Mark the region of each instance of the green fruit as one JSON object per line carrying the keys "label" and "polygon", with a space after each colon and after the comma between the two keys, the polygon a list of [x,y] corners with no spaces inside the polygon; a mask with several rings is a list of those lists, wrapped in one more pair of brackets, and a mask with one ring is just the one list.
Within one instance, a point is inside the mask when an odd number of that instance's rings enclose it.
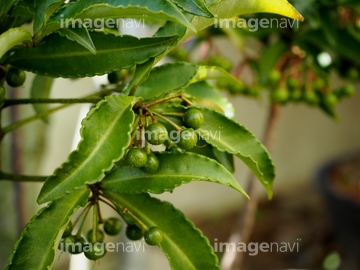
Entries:
{"label": "green fruit", "polygon": [[103,231],[98,229],[96,233],[96,239],[93,238],[93,229],[92,229],[88,231],[87,235],[87,239],[90,243],[101,242],[104,240],[104,235]]}
{"label": "green fruit", "polygon": [[274,86],[276,86],[279,82],[280,81],[282,76],[280,71],[276,70],[272,70],[269,75],[268,80],[269,78],[269,83]]}
{"label": "green fruit", "polygon": [[67,236],[71,235],[72,229],[72,223],[70,220],[67,224],[67,225],[62,236],[62,238],[66,238]]}
{"label": "green fruit", "polygon": [[336,95],[332,93],[328,93],[323,96],[323,104],[328,108],[334,108],[338,103],[338,99]]}
{"label": "green fruit", "polygon": [[73,234],[68,236],[61,239],[59,244],[58,249],[62,251],[67,252],[74,243],[75,242]]}
{"label": "green fruit", "polygon": [[139,148],[131,148],[127,153],[125,159],[128,165],[129,165],[132,167],[139,168],[144,166],[147,162],[147,155],[145,151]]}
{"label": "green fruit", "polygon": [[147,141],[151,144],[155,145],[159,145],[165,142],[168,138],[168,132],[165,126],[160,123],[153,123],[146,127],[145,133],[145,137]]}
{"label": "green fruit", "polygon": [[272,102],[276,102],[284,104],[285,103],[289,100],[290,95],[288,90],[284,88],[278,88],[271,92],[270,97]]}
{"label": "green fruit", "polygon": [[110,72],[107,76],[107,80],[108,78],[109,83],[114,84],[115,84],[121,81],[122,80],[122,76],[121,71],[115,71],[111,73]]}
{"label": "green fruit", "polygon": [[133,217],[133,216],[128,213],[123,213],[123,215],[122,216],[126,223],[130,225],[136,224],[136,221]]}
{"label": "green fruit", "polygon": [[305,91],[303,95],[303,98],[307,104],[312,105],[317,105],[319,102],[319,97],[316,92],[309,90],[307,91]]}
{"label": "green fruit", "polygon": [[162,230],[158,227],[154,227],[156,226],[152,227],[145,233],[144,238],[145,242],[149,245],[155,246],[160,244],[162,242],[163,238],[163,234]]}
{"label": "green fruit", "polygon": [[105,255],[107,251],[105,245],[105,243],[101,242],[97,242],[95,243],[87,243],[85,247],[84,245],[84,255],[90,260],[97,260],[105,256]]}
{"label": "green fruit", "polygon": [[290,92],[290,97],[289,99],[296,102],[299,101],[301,101],[303,96],[303,94],[301,90],[294,90]]}
{"label": "green fruit", "polygon": [[140,240],[143,236],[143,230],[136,225],[128,225],[126,229],[125,233],[128,239],[133,240],[133,241]]}
{"label": "green fruit", "polygon": [[83,237],[79,236],[69,235],[68,237],[62,238],[59,244],[59,249],[63,251],[66,251],[72,254],[79,254],[83,252],[83,248],[85,243],[85,239]]}
{"label": "green fruit", "polygon": [[355,92],[355,88],[353,84],[348,83],[344,85],[345,86],[341,88],[341,93],[343,97],[349,97],[353,96]]}
{"label": "green fruit", "polygon": [[104,223],[104,230],[106,234],[113,236],[119,234],[122,228],[122,224],[119,218],[115,217],[111,217],[111,218],[106,219]]}
{"label": "green fruit", "polygon": [[177,145],[181,148],[185,150],[189,150],[196,146],[198,139],[198,137],[194,130],[191,128],[187,128],[189,129],[184,129],[180,132],[179,141]]}
{"label": "green fruit", "polygon": [[195,130],[199,128],[203,125],[204,121],[204,117],[202,113],[202,112],[197,109],[191,109],[187,111],[186,112],[183,118],[183,120],[184,122],[187,127],[195,129]]}
{"label": "green fruit", "polygon": [[69,248],[69,253],[74,254],[79,254],[83,252],[83,248],[86,242],[84,238],[80,236],[74,236],[75,243],[73,247],[70,250]]}
{"label": "green fruit", "polygon": [[24,71],[17,68],[12,68],[7,72],[6,77],[6,81],[10,87],[18,87],[22,85],[25,81],[26,77],[26,73]]}
{"label": "green fruit", "polygon": [[291,77],[289,77],[286,82],[286,84],[289,90],[295,90],[299,88],[300,86],[300,82],[297,78]]}
{"label": "green fruit", "polygon": [[157,157],[153,154],[152,153],[147,156],[147,163],[142,168],[142,170],[149,173],[153,173],[157,171],[159,166],[159,161]]}

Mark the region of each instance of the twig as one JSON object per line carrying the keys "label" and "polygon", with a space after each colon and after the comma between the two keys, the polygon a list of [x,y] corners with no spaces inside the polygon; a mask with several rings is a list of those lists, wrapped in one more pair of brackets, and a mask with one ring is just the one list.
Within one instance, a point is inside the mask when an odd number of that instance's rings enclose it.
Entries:
{"label": "twig", "polygon": [[[253,174],[249,177],[248,188],[248,193],[250,197],[250,200],[246,200],[240,211],[238,215],[236,226],[230,236],[228,242],[231,243],[248,243],[250,239],[253,229],[255,221],[255,214],[259,200],[257,191],[259,186],[259,182]],[[268,117],[264,134],[264,144],[270,153],[274,143],[274,137],[277,124],[280,116],[281,110],[281,106],[275,103],[271,105],[270,110]],[[240,269],[243,261],[243,253],[239,252],[230,249],[225,252],[223,257],[221,261],[221,270],[231,270]]]}

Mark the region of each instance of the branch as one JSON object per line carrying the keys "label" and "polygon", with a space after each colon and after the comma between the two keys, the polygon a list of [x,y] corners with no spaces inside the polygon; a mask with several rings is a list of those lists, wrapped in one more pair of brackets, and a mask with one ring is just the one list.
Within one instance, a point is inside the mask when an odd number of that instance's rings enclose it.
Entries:
{"label": "branch", "polygon": [[0,172],[0,181],[5,180],[16,182],[43,182],[49,177],[45,176],[36,176],[20,175],[10,174],[2,172]]}
{"label": "branch", "polygon": [[54,99],[40,98],[36,98],[34,99],[30,98],[28,99],[9,99],[5,100],[5,102],[2,108],[15,105],[33,104],[44,103],[48,104],[57,103],[66,104],[85,103],[95,103],[99,102],[102,98],[82,98],[62,99]]}

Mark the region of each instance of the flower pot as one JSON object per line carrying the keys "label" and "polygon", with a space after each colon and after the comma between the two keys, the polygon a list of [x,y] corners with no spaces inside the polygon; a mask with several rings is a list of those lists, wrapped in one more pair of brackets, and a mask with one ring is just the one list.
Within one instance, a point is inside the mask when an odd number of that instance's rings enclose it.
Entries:
{"label": "flower pot", "polygon": [[342,255],[342,269],[360,269],[360,152],[343,158],[338,159],[324,166],[319,172],[317,178],[317,184],[320,190],[323,195],[328,208],[330,217],[336,238],[339,244],[340,250],[339,250]]}

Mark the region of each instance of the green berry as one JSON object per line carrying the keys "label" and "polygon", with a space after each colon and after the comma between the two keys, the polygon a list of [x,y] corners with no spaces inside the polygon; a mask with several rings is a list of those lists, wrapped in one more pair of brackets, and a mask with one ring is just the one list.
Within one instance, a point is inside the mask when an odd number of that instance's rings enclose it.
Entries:
{"label": "green berry", "polygon": [[126,229],[125,233],[128,239],[133,240],[133,241],[140,240],[143,236],[143,230],[136,225],[128,225]]}
{"label": "green berry", "polygon": [[272,70],[269,75],[269,81],[271,85],[276,86],[279,82],[281,78],[281,76],[282,76],[280,71],[276,70]]}
{"label": "green berry", "polygon": [[198,139],[197,135],[193,129],[191,128],[187,128],[189,129],[183,129],[180,133],[178,145],[181,148],[185,150],[189,150],[196,146]]}
{"label": "green berry", "polygon": [[159,161],[157,157],[153,154],[152,153],[147,156],[147,163],[142,168],[143,171],[150,173],[152,173],[156,172],[159,166]]}
{"label": "green berry", "polygon": [[84,255],[90,260],[97,260],[105,256],[107,249],[106,251],[105,243],[101,242],[97,242],[95,243],[87,243],[84,247]]}
{"label": "green berry", "polygon": [[62,238],[59,244],[59,249],[63,251],[66,251],[72,254],[79,254],[83,252],[83,248],[85,243],[85,239],[83,237],[79,236],[69,235],[68,237]]}
{"label": "green berry", "polygon": [[328,108],[333,108],[337,105],[338,101],[338,99],[336,95],[332,93],[328,93],[323,96],[323,104]]}
{"label": "green berry", "polygon": [[7,72],[6,77],[6,81],[10,87],[18,87],[22,85],[25,81],[26,77],[26,73],[22,70],[17,68],[12,68]]}
{"label": "green berry", "polygon": [[108,78],[109,83],[114,84],[115,84],[121,81],[122,77],[121,71],[115,71],[111,73],[110,72],[107,76],[107,80]]}
{"label": "green berry", "polygon": [[162,230],[158,227],[154,226],[155,227],[152,227],[145,233],[144,238],[145,242],[149,245],[155,246],[160,244],[162,242],[163,238],[163,234]]}
{"label": "green berry", "polygon": [[219,66],[220,67],[227,71],[231,71],[233,65],[232,64],[229,60],[224,57],[220,55],[216,55],[211,58],[208,64],[211,65]]}
{"label": "green berry", "polygon": [[195,130],[199,128],[203,125],[204,121],[204,117],[202,113],[202,112],[197,109],[191,109],[187,111],[186,112],[184,115],[183,120],[185,124],[187,127],[195,129]]}
{"label": "green berry", "polygon": [[147,155],[145,151],[139,148],[131,148],[127,153],[125,159],[128,165],[132,166],[130,167],[140,168],[144,166],[147,162]]}
{"label": "green berry", "polygon": [[111,217],[111,218],[106,219],[104,223],[104,230],[106,234],[113,236],[119,234],[122,228],[122,224],[119,218],[115,217]]}
{"label": "green berry", "polygon": [[73,235],[68,235],[68,236],[61,239],[59,244],[58,249],[62,251],[67,252],[74,243],[75,242],[74,237]]}
{"label": "green berry", "polygon": [[290,77],[286,80],[286,84],[289,90],[295,90],[299,88],[300,86],[300,82],[297,78],[291,77]]}
{"label": "green berry", "polygon": [[70,220],[67,224],[67,225],[62,236],[62,238],[66,238],[67,236],[71,235],[72,229],[72,223]]}
{"label": "green berry", "polygon": [[271,93],[270,97],[272,102],[276,102],[284,104],[285,103],[289,100],[290,95],[288,90],[284,88],[278,88],[271,92]]}
{"label": "green berry", "polygon": [[308,90],[304,92],[303,97],[303,98],[307,104],[312,105],[317,105],[319,102],[319,97],[316,92],[309,90]]}
{"label": "green berry", "polygon": [[147,127],[145,131],[145,137],[147,141],[151,144],[155,145],[159,145],[165,142],[168,138],[168,132],[165,126],[160,123],[153,123],[148,126]]}
{"label": "green berry", "polygon": [[354,95],[355,91],[355,88],[353,84],[348,83],[344,85],[345,86],[341,88],[342,96],[346,97],[350,97]]}
{"label": "green berry", "polygon": [[87,239],[90,243],[101,242],[104,240],[104,235],[103,231],[98,229],[96,233],[96,239],[93,238],[93,229],[92,229],[88,231],[87,235]]}
{"label": "green berry", "polygon": [[69,250],[69,253],[74,254],[79,254],[83,252],[83,248],[85,244],[85,242],[86,242],[84,238],[80,236],[74,236],[75,243],[74,247]]}

